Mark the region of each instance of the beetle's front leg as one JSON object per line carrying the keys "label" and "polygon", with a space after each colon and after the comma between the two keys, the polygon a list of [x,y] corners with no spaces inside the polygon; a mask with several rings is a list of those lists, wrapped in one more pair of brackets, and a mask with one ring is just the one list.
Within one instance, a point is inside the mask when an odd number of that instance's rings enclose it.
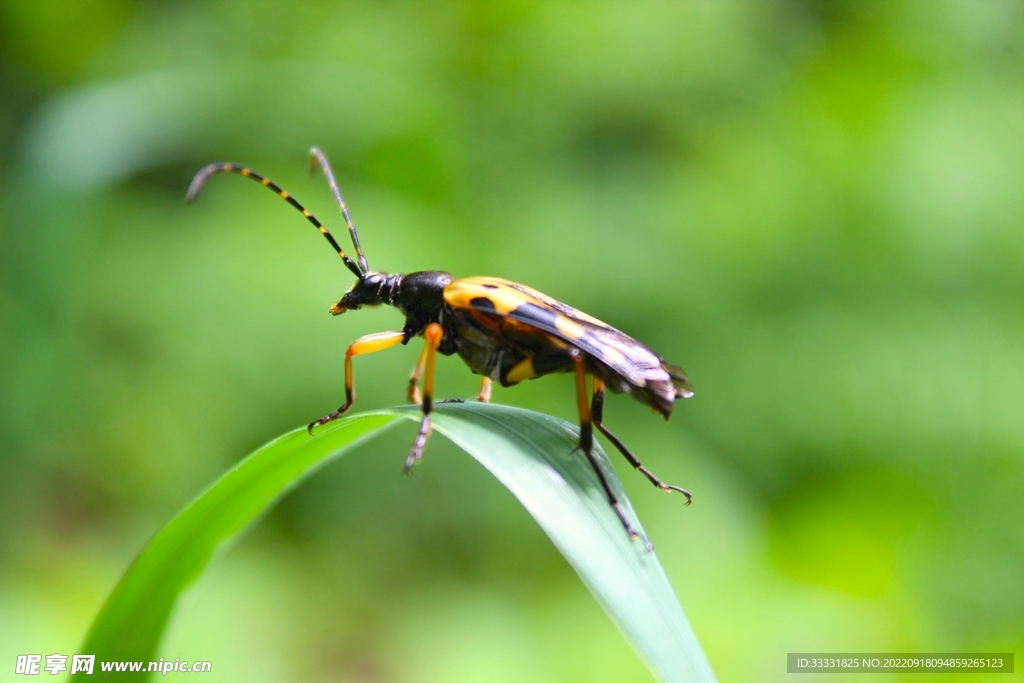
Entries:
{"label": "beetle's front leg", "polygon": [[346,402],[336,410],[309,424],[307,428],[311,436],[315,427],[321,426],[345,414],[352,406],[356,398],[352,365],[352,357],[382,350],[401,343],[404,337],[403,332],[383,332],[367,335],[360,338],[351,344],[346,351],[345,364],[345,380]]}
{"label": "beetle's front leg", "polygon": [[422,405],[423,415],[416,439],[404,465],[403,472],[409,474],[413,466],[421,459],[431,431],[431,415],[433,400],[433,392],[436,351],[441,342],[443,335],[443,331],[439,323],[430,323],[423,332],[426,342],[424,350],[425,355]]}

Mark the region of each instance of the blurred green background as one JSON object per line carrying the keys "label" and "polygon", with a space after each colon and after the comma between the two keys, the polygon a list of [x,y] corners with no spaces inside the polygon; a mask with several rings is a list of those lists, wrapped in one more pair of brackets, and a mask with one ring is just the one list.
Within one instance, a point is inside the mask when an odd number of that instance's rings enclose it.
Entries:
{"label": "blurred green background", "polygon": [[[787,651],[1024,651],[1024,192],[1024,5],[1015,1],[676,3],[407,3],[75,0],[3,1],[0,22],[0,668],[13,667],[16,653],[76,653],[92,616],[141,545],[181,506],[253,447],[340,404],[344,348],[360,334],[401,327],[395,310],[365,310],[333,319],[326,311],[353,280],[320,237],[277,197],[238,177],[216,176],[194,207],[182,203],[190,175],[210,160],[245,162],[282,184],[343,237],[343,225],[323,178],[306,176],[306,152],[315,143],[331,157],[372,267],[390,272],[445,268],[459,276],[490,274],[524,282],[622,328],[688,370],[697,390],[667,425],[627,397],[610,398],[607,423],[663,478],[695,492],[693,507],[660,493],[611,454],[721,681],[783,680]],[[218,681],[649,681],[651,676],[524,510],[473,461],[436,436],[412,481],[399,474],[414,428],[411,424],[329,467],[283,502],[205,575],[178,608],[161,655],[211,661]],[[400,404],[417,349],[412,346],[356,361],[361,409]],[[495,400],[573,418],[571,379],[551,377],[495,393]],[[471,396],[477,381],[456,357],[438,363],[441,396]]]}

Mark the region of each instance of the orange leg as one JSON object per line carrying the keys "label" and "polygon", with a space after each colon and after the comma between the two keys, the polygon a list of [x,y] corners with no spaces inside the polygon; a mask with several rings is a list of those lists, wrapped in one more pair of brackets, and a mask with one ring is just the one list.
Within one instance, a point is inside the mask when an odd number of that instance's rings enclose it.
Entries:
{"label": "orange leg", "polygon": [[686,498],[685,506],[692,502],[692,496],[687,490],[677,486],[666,484],[644,466],[632,453],[608,428],[603,425],[603,406],[605,393],[603,381],[595,376],[593,380],[593,398],[591,413],[594,426],[605,435],[633,467],[645,475],[655,486],[664,491],[676,491],[682,493]]}
{"label": "orange leg", "polygon": [[492,380],[488,377],[485,376],[482,378],[480,391],[476,400],[486,403],[490,403],[492,392]]}
{"label": "orange leg", "polygon": [[426,362],[428,350],[428,346],[425,346],[419,357],[416,365],[410,375],[407,391],[407,399],[409,403],[422,404],[422,399],[418,384],[423,373]]}
{"label": "orange leg", "polygon": [[345,380],[346,402],[336,410],[313,422],[308,425],[308,431],[312,435],[314,428],[325,424],[345,414],[352,406],[356,398],[352,365],[352,357],[386,349],[401,343],[404,337],[404,332],[382,332],[364,336],[357,340],[347,348],[345,360]]}
{"label": "orange leg", "polygon": [[432,410],[434,377],[436,350],[442,341],[443,331],[439,323],[430,323],[424,331],[426,345],[424,350],[425,358],[425,372],[423,384],[422,410],[423,414],[419,431],[403,468],[404,473],[408,474],[413,466],[421,459],[431,431],[431,421],[430,414]]}
{"label": "orange leg", "polygon": [[607,496],[609,502],[629,536],[634,539],[640,538],[644,543],[648,551],[653,550],[653,545],[636,531],[628,519],[599,464],[592,452],[593,446],[593,425],[591,409],[587,397],[586,374],[586,367],[583,355],[578,349],[572,349],[571,354],[575,367],[577,402],[580,421],[580,441],[577,448],[583,451],[597,476],[599,481]]}

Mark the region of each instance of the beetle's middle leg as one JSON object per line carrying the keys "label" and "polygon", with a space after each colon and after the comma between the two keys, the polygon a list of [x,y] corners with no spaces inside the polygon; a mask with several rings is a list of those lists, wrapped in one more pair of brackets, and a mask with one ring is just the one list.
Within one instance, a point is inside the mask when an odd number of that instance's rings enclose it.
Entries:
{"label": "beetle's middle leg", "polygon": [[424,331],[426,342],[423,354],[425,355],[422,406],[423,416],[416,439],[404,465],[403,472],[408,474],[417,461],[421,459],[431,431],[431,415],[433,400],[433,392],[436,351],[441,342],[444,332],[438,323],[429,323]]}
{"label": "beetle's middle leg", "polygon": [[490,403],[492,394],[492,380],[487,376],[483,376],[479,393],[476,398],[476,400],[486,403]]}
{"label": "beetle's middle leg", "polygon": [[428,349],[425,345],[409,378],[409,382],[407,390],[407,399],[409,403],[418,404],[422,404],[422,397],[418,385],[426,364]]}
{"label": "beetle's middle leg", "polygon": [[591,410],[587,398],[586,375],[585,361],[581,352],[577,349],[571,349],[570,354],[574,362],[576,379],[577,401],[580,420],[580,438],[578,449],[583,451],[597,476],[608,498],[609,503],[615,512],[630,538],[643,540],[648,551],[653,550],[653,545],[636,531],[630,522],[592,452],[593,446],[593,423]]}
{"label": "beetle's middle leg", "polygon": [[321,418],[310,423],[307,428],[311,436],[315,427],[320,426],[344,415],[352,406],[356,398],[352,365],[352,357],[382,350],[401,343],[404,337],[404,332],[382,332],[367,335],[358,339],[347,348],[345,359],[345,380],[346,402],[336,410]]}
{"label": "beetle's middle leg", "polygon": [[605,392],[603,381],[594,375],[593,382],[593,398],[591,410],[593,423],[597,428],[622,454],[632,466],[643,474],[658,488],[664,491],[677,491],[686,497],[686,506],[692,502],[692,494],[682,487],[666,484],[642,464],[639,460],[608,428],[603,425],[603,408]]}

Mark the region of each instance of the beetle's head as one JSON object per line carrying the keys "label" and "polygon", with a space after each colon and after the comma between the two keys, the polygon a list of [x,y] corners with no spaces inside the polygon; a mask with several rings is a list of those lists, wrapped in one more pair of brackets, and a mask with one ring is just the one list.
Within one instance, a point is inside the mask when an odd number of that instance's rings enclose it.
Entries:
{"label": "beetle's head", "polygon": [[330,314],[339,315],[349,310],[355,310],[363,306],[375,306],[387,302],[393,285],[394,277],[383,273],[372,272],[361,277],[341,299],[330,308]]}

